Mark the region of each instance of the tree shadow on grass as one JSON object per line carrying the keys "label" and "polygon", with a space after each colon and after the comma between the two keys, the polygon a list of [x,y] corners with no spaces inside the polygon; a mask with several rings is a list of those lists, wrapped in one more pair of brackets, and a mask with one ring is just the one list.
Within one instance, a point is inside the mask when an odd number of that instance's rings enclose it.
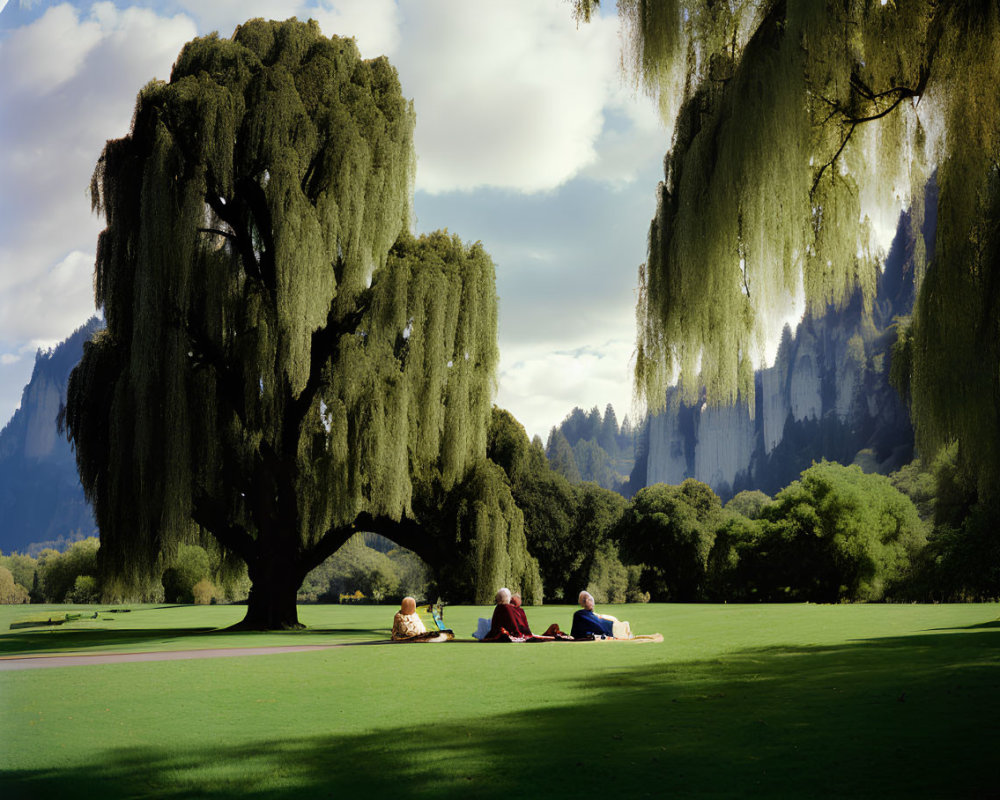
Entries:
{"label": "tree shadow on grass", "polygon": [[155,642],[171,641],[186,637],[196,637],[216,633],[214,628],[186,628],[159,628],[111,629],[93,628],[62,630],[38,630],[0,635],[0,655],[13,655],[43,653],[59,651],[85,652],[132,646],[139,647]]}
{"label": "tree shadow on grass", "polygon": [[933,628],[929,630],[936,631],[964,631],[987,630],[991,629],[1000,630],[1000,619],[996,620],[956,627]]}
{"label": "tree shadow on grass", "polygon": [[295,631],[247,632],[235,633],[224,628],[207,627],[108,629],[90,627],[81,629],[36,630],[0,635],[0,656],[32,655],[58,653],[91,653],[111,650],[122,652],[124,647],[135,651],[178,648],[149,647],[186,639],[190,640],[191,650],[203,647],[240,647],[255,646],[254,639],[262,639],[261,645],[324,644],[329,636],[329,643],[356,643],[359,638],[387,640],[390,634],[390,628],[309,628]]}
{"label": "tree shadow on grass", "polygon": [[[1000,631],[986,630],[858,641],[835,647],[778,647],[745,651],[713,660],[602,670],[599,674],[566,677],[580,699],[573,705],[532,709],[495,716],[478,715],[473,707],[461,721],[382,729],[358,735],[328,735],[249,741],[234,746],[139,748],[107,753],[102,761],[80,768],[6,773],[4,798],[204,798],[445,797],[715,796],[720,797],[999,797],[995,756],[1000,739]],[[482,681],[501,681],[504,677],[484,675]]]}

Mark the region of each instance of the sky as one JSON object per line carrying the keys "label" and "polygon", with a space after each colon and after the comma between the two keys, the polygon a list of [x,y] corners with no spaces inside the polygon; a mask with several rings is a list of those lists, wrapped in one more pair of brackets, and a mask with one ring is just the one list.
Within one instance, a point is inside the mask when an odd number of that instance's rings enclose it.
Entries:
{"label": "sky", "polygon": [[214,31],[227,38],[247,17],[317,19],[325,35],[354,36],[364,58],[386,55],[398,69],[403,91],[415,104],[417,169],[414,203],[417,233],[446,228],[469,242],[481,241],[496,263],[500,360],[496,402],[543,439],[573,408],[614,405],[619,422],[632,411],[631,361],[634,345],[635,288],[668,140],[653,103],[623,82],[619,68],[618,22],[611,2],[603,16],[577,28],[566,0],[197,0],[72,1],[0,0],[0,329],[0,427],[15,412],[38,350],[55,346],[94,314],[93,267],[96,238],[104,223],[90,211],[89,179],[105,141],[127,134],[137,91],[152,78],[166,79],[183,43]]}

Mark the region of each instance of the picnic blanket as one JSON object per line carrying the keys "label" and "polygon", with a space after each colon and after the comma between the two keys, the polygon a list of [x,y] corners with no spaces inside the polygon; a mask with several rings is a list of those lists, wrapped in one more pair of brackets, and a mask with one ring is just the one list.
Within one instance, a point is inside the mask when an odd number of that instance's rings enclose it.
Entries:
{"label": "picnic blanket", "polygon": [[447,641],[454,639],[453,631],[447,630],[442,631],[434,630],[401,639],[391,639],[391,643],[435,643]]}
{"label": "picnic blanket", "polygon": [[491,620],[486,618],[479,618],[477,630],[471,636],[480,641],[493,642],[516,643],[558,641],[583,642],[591,642],[595,641],[614,642],[646,643],[663,641],[663,634],[640,634],[628,639],[619,639],[599,637],[575,638],[563,634],[555,636],[541,635],[534,635],[529,637],[513,636],[504,629],[500,636],[491,638],[488,636],[491,626]]}

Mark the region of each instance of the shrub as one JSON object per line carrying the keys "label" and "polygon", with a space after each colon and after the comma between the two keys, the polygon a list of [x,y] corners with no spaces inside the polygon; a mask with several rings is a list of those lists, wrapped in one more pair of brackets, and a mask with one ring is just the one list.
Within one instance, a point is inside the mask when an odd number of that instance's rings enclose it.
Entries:
{"label": "shrub", "polygon": [[399,578],[399,582],[397,590],[400,595],[422,598],[427,596],[430,577],[429,569],[423,560],[415,553],[404,548],[392,548],[386,554],[395,568]]}
{"label": "shrub", "polygon": [[243,602],[247,600],[251,584],[245,563],[237,572],[218,576],[215,586],[217,599],[224,599],[230,602]]}
{"label": "shrub", "polygon": [[38,568],[40,576],[41,592],[47,602],[60,603],[67,601],[67,596],[74,588],[78,576],[96,576],[98,571],[98,552],[100,544],[98,537],[90,537],[74,543],[63,553],[50,549],[43,550],[38,557]]}
{"label": "shrub", "polygon": [[78,575],[75,580],[73,588],[66,594],[66,601],[71,603],[84,604],[93,603],[98,601],[100,595],[98,583],[97,579],[90,575]]}
{"label": "shrub", "polygon": [[29,594],[27,589],[21,585],[15,582],[12,572],[8,568],[0,566],[0,604],[24,604],[29,602]]}
{"label": "shrub", "polygon": [[746,490],[738,493],[725,505],[725,510],[738,513],[749,519],[758,519],[764,506],[771,502],[771,498],[764,492],[757,490]]}
{"label": "shrub", "polygon": [[884,476],[863,473],[860,468],[823,461],[804,471],[800,479],[782,490],[763,511],[765,522],[761,547],[768,563],[765,594],[780,597],[783,592],[791,599],[825,602],[882,600],[889,587],[910,576],[913,559],[926,544],[926,531],[912,502]]}
{"label": "shrub", "polygon": [[391,562],[387,564],[380,564],[368,570],[359,569],[354,571],[353,576],[354,585],[358,587],[376,603],[380,603],[388,597],[395,594],[399,586],[399,578]]}
{"label": "shrub", "polygon": [[605,543],[594,555],[586,590],[591,593],[597,603],[626,603],[629,578],[628,569],[622,564],[619,558],[617,548],[609,543]]}
{"label": "shrub", "polygon": [[643,569],[642,565],[627,565],[628,581],[626,595],[626,601],[630,603],[650,603],[650,593],[642,591],[640,586]]}
{"label": "shrub", "polygon": [[933,519],[937,493],[935,476],[932,469],[926,469],[918,458],[888,476],[890,480],[897,489],[909,497],[914,504],[921,518],[926,521]]}
{"label": "shrub", "polygon": [[935,599],[947,601],[993,601],[1000,598],[1000,538],[996,535],[1000,524],[1000,508],[981,503],[973,506],[967,517],[956,527],[945,524],[936,527],[930,537],[924,573],[921,577],[924,591]]}
{"label": "shrub", "polygon": [[180,544],[175,558],[171,566],[164,571],[162,578],[165,600],[171,603],[194,603],[193,588],[200,581],[208,579],[211,573],[209,558],[207,551],[202,547],[195,545]]}
{"label": "shrub", "polygon": [[217,599],[217,591],[215,586],[207,579],[202,579],[195,584],[192,588],[193,604],[208,605]]}
{"label": "shrub", "polygon": [[164,590],[162,582],[154,579],[137,586],[133,582],[124,581],[113,575],[106,574],[102,576],[101,595],[104,602],[113,603],[164,603]]}
{"label": "shrub", "polygon": [[701,599],[704,593],[707,562],[722,511],[720,500],[707,485],[689,478],[679,486],[656,484],[638,491],[622,520],[622,553],[630,562],[646,564],[643,578],[644,590],[649,591],[654,599],[687,602]]}
{"label": "shrub", "polygon": [[307,575],[298,593],[300,599],[308,603],[308,598],[330,601],[335,601],[340,595],[352,595],[357,592],[365,596],[370,596],[373,585],[384,595],[397,591],[400,585],[400,579],[393,561],[389,556],[366,545],[363,534],[356,534],[329,558]]}
{"label": "shrub", "polygon": [[[14,553],[7,555],[0,555],[0,567],[5,567],[12,573],[14,582],[30,590],[38,581],[38,565],[36,559],[28,555]],[[37,599],[41,601],[41,596]]]}
{"label": "shrub", "polygon": [[726,506],[727,516],[717,530],[706,568],[706,595],[712,601],[744,601],[757,599],[760,584],[766,581],[762,573],[765,566],[761,563],[761,544],[763,533],[763,523],[735,511],[730,511],[732,503]]}

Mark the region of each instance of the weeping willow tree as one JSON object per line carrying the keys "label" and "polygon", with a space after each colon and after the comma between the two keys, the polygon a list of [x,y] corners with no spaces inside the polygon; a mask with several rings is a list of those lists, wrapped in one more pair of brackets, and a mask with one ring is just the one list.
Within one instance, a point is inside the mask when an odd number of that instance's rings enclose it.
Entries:
{"label": "weeping willow tree", "polygon": [[357,531],[376,531],[418,551],[453,560],[479,548],[514,550],[530,573],[522,533],[497,523],[497,515],[517,516],[508,508],[497,507],[448,543],[428,541],[434,526],[421,525],[415,507],[440,515],[448,509],[419,499],[422,486],[445,495],[481,467],[497,364],[495,271],[488,253],[441,232],[417,240],[409,234],[414,113],[386,59],[362,61],[353,40],[323,37],[315,23],[249,21],[229,39],[199,38],[184,47],[167,82],[152,81],[139,93],[130,135],[108,142],[93,176],[93,206],[108,221],[96,248],[96,298],[108,325],[89,345],[70,382],[66,419],[84,485],[100,526],[103,564],[123,587],[147,585],[180,542],[209,537],[232,559],[245,561],[252,583],[245,627],[297,627],[296,593],[305,575]]}
{"label": "weeping willow tree", "polygon": [[445,596],[467,598],[478,605],[493,604],[496,590],[503,586],[521,594],[526,604],[540,604],[543,600],[539,563],[529,552],[524,527],[524,516],[513,497],[507,476],[501,467],[486,458],[469,471],[464,480],[447,491],[438,483],[423,487],[416,495],[417,516],[426,521],[423,528],[432,530],[430,538],[441,551],[435,557],[437,565],[436,588]]}
{"label": "weeping willow tree", "polygon": [[[924,254],[922,237],[915,236],[918,298],[908,341],[909,386],[919,445],[928,454],[955,437],[982,493],[996,495],[1000,480],[1000,278],[998,255],[1000,131],[1000,5],[994,0],[739,0],[727,2],[672,0],[618,0],[624,72],[658,102],[672,136],[649,238],[647,263],[640,269],[635,381],[637,393],[654,411],[663,405],[666,385],[678,379],[689,401],[705,386],[711,403],[753,402],[753,369],[799,296],[811,311],[842,303],[859,289],[867,302],[873,296],[884,246],[901,210],[909,207],[919,231],[925,183],[935,173],[941,196],[934,249]],[[598,5],[597,0],[575,0],[576,19],[585,23]]]}

